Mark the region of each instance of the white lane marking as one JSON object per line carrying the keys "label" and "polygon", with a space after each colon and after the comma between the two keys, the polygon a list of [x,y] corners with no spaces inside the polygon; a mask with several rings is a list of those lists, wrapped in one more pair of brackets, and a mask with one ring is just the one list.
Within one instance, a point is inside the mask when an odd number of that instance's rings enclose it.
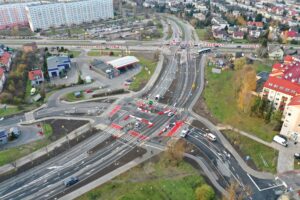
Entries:
{"label": "white lane marking", "polygon": [[261,191],[261,189],[259,187],[249,174],[247,172],[247,175],[249,178],[253,183],[258,190]]}

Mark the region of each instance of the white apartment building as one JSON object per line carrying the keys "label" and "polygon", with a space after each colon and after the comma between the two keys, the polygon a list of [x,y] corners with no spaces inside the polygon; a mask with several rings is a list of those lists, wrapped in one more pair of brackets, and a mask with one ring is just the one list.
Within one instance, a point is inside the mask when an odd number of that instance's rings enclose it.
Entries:
{"label": "white apartment building", "polygon": [[113,18],[113,0],[86,0],[84,1],[77,1],[65,2],[34,5],[27,6],[26,9],[27,14],[30,27],[32,31],[39,29],[48,29],[51,27],[58,27],[62,25],[80,24],[84,22],[90,22],[94,20],[106,19]]}
{"label": "white apartment building", "polygon": [[284,135],[296,141],[300,142],[300,96],[296,96],[298,97],[294,97],[287,107],[286,112],[285,119],[284,117],[283,123],[280,134]]}
{"label": "white apartment building", "polygon": [[29,3],[16,3],[12,4],[0,4],[0,30],[2,29],[6,29],[6,28],[15,26],[20,25],[27,25],[28,23],[27,17],[26,15],[25,8]]}

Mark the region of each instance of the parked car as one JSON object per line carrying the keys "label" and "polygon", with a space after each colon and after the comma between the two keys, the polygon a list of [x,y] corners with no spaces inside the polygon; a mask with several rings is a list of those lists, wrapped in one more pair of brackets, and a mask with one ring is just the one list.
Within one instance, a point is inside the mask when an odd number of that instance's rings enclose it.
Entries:
{"label": "parked car", "polygon": [[300,159],[300,153],[295,153],[294,156],[295,159]]}
{"label": "parked car", "polygon": [[64,184],[66,187],[71,186],[77,183],[79,180],[77,177],[71,177],[69,178],[65,180],[64,179]]}
{"label": "parked car", "polygon": [[279,135],[275,135],[273,138],[273,141],[283,146],[287,147],[288,146],[287,141],[287,140]]}
{"label": "parked car", "polygon": [[91,89],[86,89],[85,92],[88,93],[92,93],[94,91]]}

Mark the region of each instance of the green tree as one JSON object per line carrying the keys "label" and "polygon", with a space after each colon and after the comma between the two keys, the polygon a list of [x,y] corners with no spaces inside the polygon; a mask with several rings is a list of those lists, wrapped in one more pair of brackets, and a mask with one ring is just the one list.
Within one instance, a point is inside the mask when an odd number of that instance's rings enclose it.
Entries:
{"label": "green tree", "polygon": [[239,70],[243,68],[246,64],[247,61],[245,57],[241,57],[243,58],[238,58],[234,60],[234,68],[235,70]]}
{"label": "green tree", "polygon": [[215,199],[215,193],[212,187],[206,184],[201,185],[200,187],[196,188],[196,192],[195,190],[196,196],[196,200],[211,200]]}
{"label": "green tree", "polygon": [[84,84],[84,80],[82,79],[80,74],[79,73],[78,78],[77,84],[80,84],[78,85],[83,84]]}
{"label": "green tree", "polygon": [[257,22],[261,22],[263,17],[262,14],[261,15],[260,13],[256,15],[255,20]]}

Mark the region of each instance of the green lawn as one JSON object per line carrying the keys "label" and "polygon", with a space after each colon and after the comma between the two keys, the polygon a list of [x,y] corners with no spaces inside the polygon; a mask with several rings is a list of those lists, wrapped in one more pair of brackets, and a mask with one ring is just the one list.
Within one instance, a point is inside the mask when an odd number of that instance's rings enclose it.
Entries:
{"label": "green lawn", "polygon": [[16,160],[33,152],[41,148],[46,146],[46,145],[50,144],[50,141],[46,139],[42,139],[42,140],[37,141],[14,148],[10,148],[6,150],[0,151],[0,166],[10,163]]}
{"label": "green lawn", "polygon": [[[205,72],[208,83],[205,87],[203,95],[207,106],[210,111],[217,120],[222,123],[231,125],[237,128],[257,136],[262,139],[268,141],[272,141],[273,137],[276,133],[271,125],[265,123],[263,119],[258,118],[254,117],[250,117],[248,113],[245,113],[239,110],[236,105],[237,104],[235,95],[235,91],[233,90],[235,82],[235,78],[234,74],[238,71],[224,71],[220,74],[213,74],[211,71],[211,67],[207,67]],[[267,68],[262,65],[254,65],[256,70],[257,71],[264,70]]]}
{"label": "green lawn", "polygon": [[277,160],[278,156],[278,151],[270,147],[266,146],[238,133],[231,131],[224,131],[223,133],[233,146],[235,146],[241,153],[243,157],[250,156],[251,159],[259,170],[274,173],[276,173]]}
{"label": "green lawn", "polygon": [[94,200],[98,199],[113,200],[163,200],[167,199],[172,200],[196,199],[195,190],[197,187],[205,184],[204,180],[192,166],[182,161],[178,166],[173,167],[173,166],[167,164],[163,164],[161,162],[155,163],[147,162],[146,164],[140,165],[117,177],[105,184],[94,189],[78,198],[76,200]]}
{"label": "green lawn", "polygon": [[53,131],[52,126],[49,124],[44,123],[42,126],[43,131],[45,136],[48,138],[52,135]]}
{"label": "green lawn", "polygon": [[209,31],[205,28],[201,29],[196,29],[196,32],[198,35],[199,40],[210,41],[215,41],[213,40],[207,40],[208,35],[207,37],[208,32]]}
{"label": "green lawn", "polygon": [[8,107],[5,109],[1,108],[0,111],[0,117],[3,117],[19,113],[22,111],[20,110],[16,107]]}
{"label": "green lawn", "polygon": [[171,39],[173,32],[173,30],[171,26],[172,25],[168,25],[168,30],[166,40],[167,40]]}
{"label": "green lawn", "polygon": [[[130,90],[137,91],[141,89],[149,80],[153,74],[156,68],[157,64],[157,62],[152,60],[147,59],[142,57],[138,57],[139,61],[140,59],[140,63],[142,66],[142,68],[140,72],[135,76],[134,75],[133,81],[130,85],[129,88]],[[145,67],[147,67],[148,70],[147,71]],[[149,73],[150,70],[150,75]]]}
{"label": "green lawn", "polygon": [[[118,56],[122,55],[122,51],[120,50],[111,50],[108,49],[104,50],[92,50],[87,53],[88,56],[96,56],[109,55],[110,52],[113,52],[114,56]],[[124,52],[125,54],[125,51]]]}
{"label": "green lawn", "polygon": [[295,159],[294,162],[294,168],[295,170],[299,170],[300,168],[300,160],[299,159]]}
{"label": "green lawn", "polygon": [[85,97],[83,93],[83,91],[79,91],[81,92],[81,96],[79,97],[75,97],[74,92],[69,93],[64,96],[63,99],[66,101],[72,102],[81,100],[85,99]]}
{"label": "green lawn", "polygon": [[69,51],[68,53],[69,57],[72,53],[74,57],[74,58],[79,56],[81,52],[79,51],[74,51],[76,50],[72,51]]}
{"label": "green lawn", "polygon": [[272,69],[273,68],[261,62],[257,61],[254,62],[254,66],[255,68],[257,73],[264,71],[269,72],[271,72]]}

